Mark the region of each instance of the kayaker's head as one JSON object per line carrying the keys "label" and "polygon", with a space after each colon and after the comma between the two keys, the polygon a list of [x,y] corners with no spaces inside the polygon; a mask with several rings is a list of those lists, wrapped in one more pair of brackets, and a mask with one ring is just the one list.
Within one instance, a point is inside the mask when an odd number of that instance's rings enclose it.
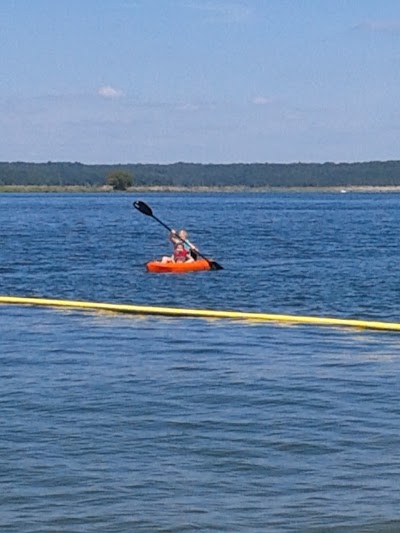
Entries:
{"label": "kayaker's head", "polygon": [[179,231],[178,235],[181,239],[186,240],[188,236],[187,231],[183,229]]}

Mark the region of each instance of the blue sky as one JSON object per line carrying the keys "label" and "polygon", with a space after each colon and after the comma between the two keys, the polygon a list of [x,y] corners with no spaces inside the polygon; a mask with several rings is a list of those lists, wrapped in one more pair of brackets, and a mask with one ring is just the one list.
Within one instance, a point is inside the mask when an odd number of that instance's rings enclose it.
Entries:
{"label": "blue sky", "polygon": [[0,0],[0,161],[78,161],[84,163],[168,163],[182,161],[203,163],[364,161],[400,159],[400,2],[396,0]]}

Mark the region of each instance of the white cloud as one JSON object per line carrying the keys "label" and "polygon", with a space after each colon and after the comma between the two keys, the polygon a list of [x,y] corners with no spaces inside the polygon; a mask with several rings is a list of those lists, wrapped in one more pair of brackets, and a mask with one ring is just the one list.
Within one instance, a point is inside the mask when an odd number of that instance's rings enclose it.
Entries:
{"label": "white cloud", "polygon": [[185,103],[177,106],[177,110],[182,111],[189,112],[194,111],[198,111],[200,108],[200,106],[196,104],[189,103]]}
{"label": "white cloud", "polygon": [[359,29],[371,32],[378,33],[400,33],[400,20],[369,20],[361,23],[356,26],[355,29]]}
{"label": "white cloud", "polygon": [[243,3],[226,1],[220,2],[216,2],[212,0],[197,2],[193,0],[186,4],[187,6],[202,12],[214,20],[222,20],[228,22],[242,22],[248,20],[252,14],[252,9]]}
{"label": "white cloud", "polygon": [[141,7],[140,3],[134,0],[127,0],[121,4],[121,7],[126,8],[136,8]]}
{"label": "white cloud", "polygon": [[253,98],[252,103],[255,105],[270,105],[272,102],[272,100],[273,99],[262,96],[257,96]]}
{"label": "white cloud", "polygon": [[118,98],[122,96],[123,96],[123,92],[110,86],[102,86],[98,88],[97,93],[99,95],[105,98]]}

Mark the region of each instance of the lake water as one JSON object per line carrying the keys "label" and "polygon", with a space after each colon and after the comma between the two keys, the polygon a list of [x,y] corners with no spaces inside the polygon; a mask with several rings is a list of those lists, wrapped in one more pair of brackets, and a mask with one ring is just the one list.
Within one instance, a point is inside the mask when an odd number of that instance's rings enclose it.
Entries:
{"label": "lake water", "polygon": [[[400,531],[400,335],[394,333],[211,320],[131,316],[0,305],[1,422],[0,445],[0,530],[8,533],[77,532],[189,532],[193,531],[310,532],[389,532]],[[0,294],[140,304],[400,321],[400,194],[184,194],[140,195],[0,194]],[[174,275],[146,274],[144,262],[170,252],[166,229],[131,206],[137,198],[147,202],[162,221],[175,228],[185,227],[202,252],[225,266],[223,271]]]}

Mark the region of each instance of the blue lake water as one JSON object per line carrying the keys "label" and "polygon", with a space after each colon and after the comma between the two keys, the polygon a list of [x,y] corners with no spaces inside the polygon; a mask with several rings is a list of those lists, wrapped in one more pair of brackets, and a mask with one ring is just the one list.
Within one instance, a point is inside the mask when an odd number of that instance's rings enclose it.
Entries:
{"label": "blue lake water", "polygon": [[[195,319],[131,316],[0,305],[1,424],[0,441],[0,530],[7,532],[185,532],[193,531],[316,532],[391,532],[400,530],[400,334],[382,332]],[[132,195],[0,194],[0,294],[218,309],[400,321],[400,231],[400,194],[141,194],[162,221],[178,229],[184,226],[203,253],[222,263],[224,271],[159,276],[145,272],[144,262],[170,252],[166,229],[132,208]]]}

